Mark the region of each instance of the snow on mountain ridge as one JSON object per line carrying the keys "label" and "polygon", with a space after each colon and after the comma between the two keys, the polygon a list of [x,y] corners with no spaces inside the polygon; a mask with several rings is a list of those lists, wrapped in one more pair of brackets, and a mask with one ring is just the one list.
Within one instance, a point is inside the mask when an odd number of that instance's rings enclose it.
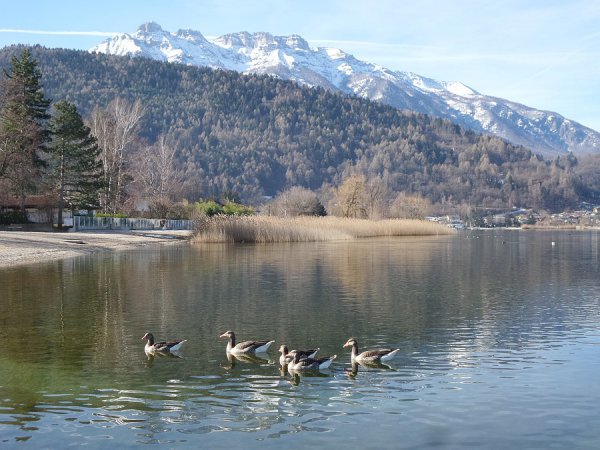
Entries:
{"label": "snow on mountain ridge", "polygon": [[556,113],[538,110],[510,101],[483,95],[462,83],[439,81],[408,72],[390,70],[376,64],[361,61],[339,49],[318,47],[312,48],[300,35],[276,36],[266,32],[251,33],[247,32],[231,33],[212,39],[205,38],[199,31],[180,30],[172,34],[153,21],[142,25],[132,34],[123,33],[104,41],[89,51],[111,54],[147,57],[164,61],[231,70],[246,73],[270,74],[311,86],[318,86],[374,100],[402,109],[408,109],[448,119],[462,126],[482,132],[488,132],[547,155],[561,154],[570,151],[581,153],[600,153],[600,133],[569,120]]}

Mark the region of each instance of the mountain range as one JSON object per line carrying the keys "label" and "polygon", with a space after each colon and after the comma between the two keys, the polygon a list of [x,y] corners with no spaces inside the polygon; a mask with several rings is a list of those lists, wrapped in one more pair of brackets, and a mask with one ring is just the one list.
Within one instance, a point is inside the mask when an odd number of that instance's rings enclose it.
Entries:
{"label": "mountain range", "polygon": [[390,70],[376,64],[361,61],[337,48],[312,48],[300,35],[274,36],[265,32],[253,33],[243,32],[228,34],[209,40],[198,31],[180,30],[174,33],[163,30],[160,25],[152,22],[141,25],[134,34],[124,33],[111,37],[89,51],[114,55],[144,57],[161,61],[247,73],[268,74],[309,86],[316,86],[380,102],[397,108],[410,110],[446,119],[473,131],[492,134],[550,157],[571,152],[576,155],[600,153],[600,133],[553,112],[539,110],[511,101],[482,94],[459,82],[439,81],[408,72]]}

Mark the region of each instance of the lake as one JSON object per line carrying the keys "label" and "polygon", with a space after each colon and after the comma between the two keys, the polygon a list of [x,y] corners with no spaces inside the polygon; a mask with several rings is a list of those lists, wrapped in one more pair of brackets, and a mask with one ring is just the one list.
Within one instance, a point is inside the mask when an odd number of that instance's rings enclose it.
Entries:
{"label": "lake", "polygon": [[[0,447],[53,449],[85,444],[87,448],[239,448],[252,449],[325,447],[372,449],[488,448],[597,449],[600,444],[600,232],[464,231],[453,236],[297,244],[174,246],[95,255],[49,263],[0,270]],[[282,342],[294,348],[320,347],[320,356],[338,354],[329,370],[297,376],[280,371],[277,349]],[[251,360],[228,360],[220,333],[234,329],[239,339],[275,339],[269,355]],[[392,347],[401,349],[387,367],[351,367],[349,350],[340,348],[353,335],[362,348]],[[159,339],[188,339],[179,357],[146,357],[141,336],[148,330]]]}

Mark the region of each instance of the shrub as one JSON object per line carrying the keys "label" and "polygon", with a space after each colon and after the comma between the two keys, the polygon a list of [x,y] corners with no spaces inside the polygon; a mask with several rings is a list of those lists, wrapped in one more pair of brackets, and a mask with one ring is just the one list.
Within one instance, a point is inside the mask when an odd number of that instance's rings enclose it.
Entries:
{"label": "shrub", "polygon": [[223,214],[227,215],[238,216],[249,216],[255,214],[255,210],[251,207],[246,206],[241,204],[232,202],[227,202],[223,207]]}
{"label": "shrub", "polygon": [[216,202],[212,200],[202,202],[198,202],[194,204],[194,208],[195,212],[202,213],[207,216],[211,217],[215,215],[223,213],[223,206]]}
{"label": "shrub", "polygon": [[28,223],[27,215],[21,211],[7,211],[3,212],[0,212],[0,224],[3,225],[17,224]]}

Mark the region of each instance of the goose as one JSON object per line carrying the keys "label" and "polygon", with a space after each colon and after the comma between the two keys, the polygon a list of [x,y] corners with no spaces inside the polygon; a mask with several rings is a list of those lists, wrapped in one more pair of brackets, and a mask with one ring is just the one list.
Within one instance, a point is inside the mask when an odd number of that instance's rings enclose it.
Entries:
{"label": "goose", "polygon": [[358,351],[358,343],[356,338],[349,338],[342,348],[348,347],[352,347],[351,360],[359,363],[368,364],[379,363],[383,361],[387,361],[393,358],[400,349],[377,349],[365,351],[359,354]]}
{"label": "goose", "polygon": [[293,350],[289,351],[286,345],[282,344],[279,349],[279,351],[281,354],[279,361],[281,366],[286,366],[293,358],[295,354],[299,354],[301,358],[307,358],[305,357],[314,358],[319,350],[319,348],[308,350]]}
{"label": "goose", "polygon": [[152,333],[146,332],[141,340],[147,340],[145,347],[145,352],[149,354],[160,353],[167,353],[174,352],[178,351],[181,347],[183,343],[187,342],[187,340],[178,340],[167,342],[155,342],[154,337]]}
{"label": "goose", "polygon": [[232,331],[226,331],[218,337],[223,338],[228,338],[228,343],[226,349],[226,353],[239,354],[258,353],[262,353],[267,352],[270,346],[275,342],[274,340],[268,341],[246,341],[236,344],[235,337],[235,333]]}
{"label": "goose", "polygon": [[296,353],[292,361],[288,365],[288,370],[294,372],[294,371],[317,370],[327,369],[331,364],[333,360],[337,358],[337,355],[319,358],[301,358],[299,354]]}

